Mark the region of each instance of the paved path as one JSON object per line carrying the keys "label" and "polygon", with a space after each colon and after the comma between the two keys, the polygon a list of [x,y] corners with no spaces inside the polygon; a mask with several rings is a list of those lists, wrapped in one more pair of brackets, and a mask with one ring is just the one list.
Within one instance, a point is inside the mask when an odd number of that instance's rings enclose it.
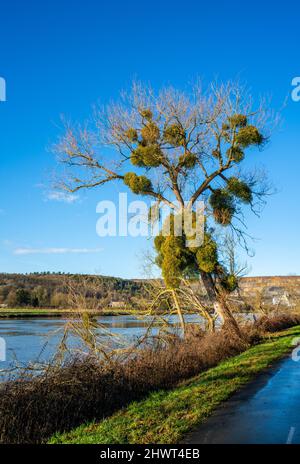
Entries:
{"label": "paved path", "polygon": [[260,375],[258,379],[251,383],[240,392],[236,394],[213,414],[209,419],[187,437],[186,443],[194,444],[215,443],[254,444],[283,444],[287,443],[300,444],[300,363],[288,358],[267,373]]}

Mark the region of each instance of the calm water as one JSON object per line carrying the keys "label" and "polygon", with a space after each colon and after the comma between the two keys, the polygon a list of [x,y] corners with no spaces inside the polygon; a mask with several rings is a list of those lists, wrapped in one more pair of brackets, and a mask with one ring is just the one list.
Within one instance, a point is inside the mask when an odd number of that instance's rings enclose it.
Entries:
{"label": "calm water", "polygon": [[[18,319],[5,319],[0,321],[0,336],[6,341],[6,361],[0,362],[0,370],[5,369],[16,362],[26,364],[39,360],[41,362],[51,359],[63,335],[64,327],[67,321],[61,318],[23,318]],[[138,318],[129,315],[127,316],[104,316],[98,319],[109,331],[122,337],[124,341],[129,343],[144,334],[149,322],[145,319]],[[190,315],[186,317],[187,322],[201,322],[200,316],[195,315]],[[74,349],[78,343],[76,339],[71,337],[70,344]],[[169,317],[170,322],[176,324],[178,320],[176,316]],[[157,331],[154,327],[153,332]]]}

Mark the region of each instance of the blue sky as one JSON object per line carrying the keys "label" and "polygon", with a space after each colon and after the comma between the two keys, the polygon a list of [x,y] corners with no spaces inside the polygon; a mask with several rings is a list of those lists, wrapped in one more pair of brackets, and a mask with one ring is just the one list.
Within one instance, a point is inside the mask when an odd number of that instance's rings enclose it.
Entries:
{"label": "blue sky", "polygon": [[[261,219],[247,214],[250,233],[259,239],[254,245],[256,256],[248,261],[253,275],[300,273],[299,219],[299,186],[300,104],[290,99],[292,77],[300,76],[299,29],[300,7],[298,1],[275,2],[199,1],[194,0],[137,2],[133,0],[95,1],[12,1],[1,4],[0,53],[0,74],[7,82],[7,102],[0,102],[0,272],[56,271],[92,273],[130,277],[140,276],[140,252],[150,247],[150,242],[142,238],[99,238],[96,233],[96,203],[102,199],[114,199],[120,187],[110,187],[81,194],[79,199],[71,203],[51,199],[51,175],[56,165],[49,148],[59,134],[61,113],[75,120],[83,120],[89,115],[93,102],[105,103],[117,98],[119,91],[129,87],[133,78],[150,81],[156,89],[169,83],[181,88],[198,75],[208,82],[216,78],[224,80],[238,77],[246,81],[255,95],[268,94],[272,96],[274,108],[279,109],[287,97],[287,104],[282,113],[283,125],[274,135],[267,150],[255,157],[255,163],[266,168],[279,193],[269,199]],[[48,253],[14,254],[18,248],[47,249]],[[54,248],[62,250],[54,254]]]}

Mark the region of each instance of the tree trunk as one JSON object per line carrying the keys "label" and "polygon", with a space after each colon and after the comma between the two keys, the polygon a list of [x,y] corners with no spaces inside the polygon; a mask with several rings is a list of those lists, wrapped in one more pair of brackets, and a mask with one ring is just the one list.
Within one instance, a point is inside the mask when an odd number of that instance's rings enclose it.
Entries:
{"label": "tree trunk", "polygon": [[201,272],[201,279],[208,296],[213,305],[215,311],[221,320],[224,327],[234,331],[235,334],[242,338],[241,332],[237,322],[231,312],[226,303],[224,298],[219,295],[216,288],[211,275],[205,272]]}
{"label": "tree trunk", "polygon": [[183,333],[183,337],[185,334],[185,323],[184,319],[180,306],[176,292],[176,290],[174,289],[172,289],[172,294],[174,302],[179,318],[181,326]]}

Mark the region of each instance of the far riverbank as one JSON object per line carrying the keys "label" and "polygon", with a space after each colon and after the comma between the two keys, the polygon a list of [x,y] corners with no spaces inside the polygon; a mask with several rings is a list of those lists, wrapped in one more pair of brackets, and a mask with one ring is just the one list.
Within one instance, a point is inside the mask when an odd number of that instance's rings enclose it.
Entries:
{"label": "far riverbank", "polygon": [[[77,311],[73,309],[54,309],[24,308],[6,308],[4,309],[0,309],[0,318],[21,318],[48,317],[56,317],[54,318],[60,317],[65,318],[73,314],[77,314]],[[135,315],[142,314],[141,312],[134,309],[113,309],[108,308],[99,311],[87,310],[88,313],[95,316],[112,316]]]}

